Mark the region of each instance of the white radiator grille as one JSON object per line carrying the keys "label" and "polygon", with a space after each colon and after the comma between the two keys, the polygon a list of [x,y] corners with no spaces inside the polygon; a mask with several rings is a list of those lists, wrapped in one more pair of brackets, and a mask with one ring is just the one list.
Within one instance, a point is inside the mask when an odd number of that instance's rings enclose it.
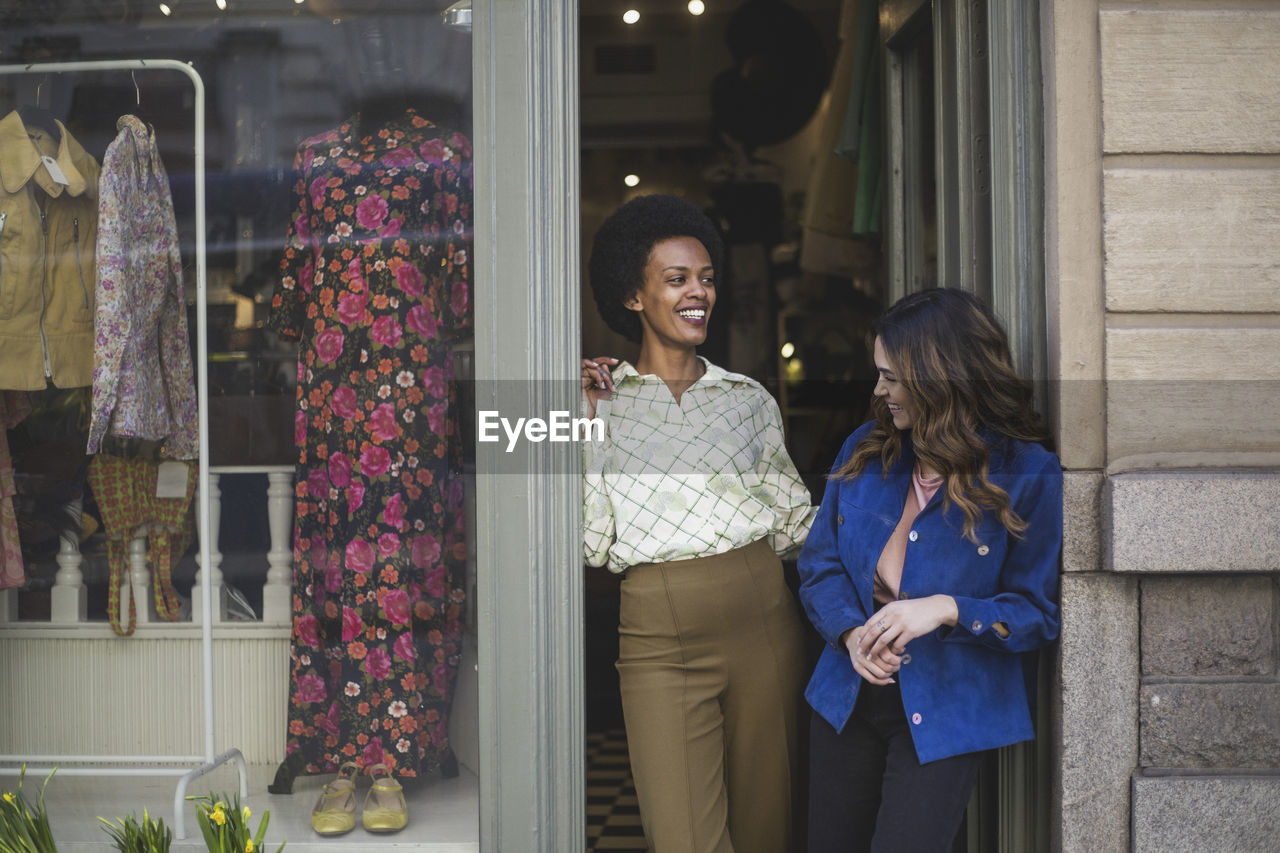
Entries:
{"label": "white radiator grille", "polygon": [[[140,633],[128,639],[95,637],[65,638],[34,632],[28,637],[7,633],[0,641],[0,755],[200,755],[204,749],[200,634],[147,638]],[[250,763],[272,763],[283,759],[288,681],[288,629],[278,635],[214,639],[215,749],[239,748]]]}

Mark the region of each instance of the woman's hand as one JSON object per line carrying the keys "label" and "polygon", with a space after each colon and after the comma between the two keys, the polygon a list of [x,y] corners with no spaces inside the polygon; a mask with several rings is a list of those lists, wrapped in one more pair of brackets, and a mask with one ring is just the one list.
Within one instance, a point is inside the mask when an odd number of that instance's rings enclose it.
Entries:
{"label": "woman's hand", "polygon": [[900,669],[901,663],[900,651],[896,653],[893,649],[883,649],[880,653],[870,656],[864,655],[861,645],[863,638],[875,632],[868,632],[865,625],[853,629],[846,635],[845,644],[855,671],[866,681],[882,686],[893,683],[892,675]]}
{"label": "woman's hand", "polygon": [[595,359],[590,359],[583,357],[582,362],[581,382],[583,391],[588,399],[588,417],[594,418],[598,401],[610,399],[614,388],[613,380],[610,371],[610,367],[619,363],[618,359],[611,357],[599,357]]}
{"label": "woman's hand", "polygon": [[919,599],[893,601],[881,608],[867,622],[858,647],[865,657],[874,659],[886,651],[901,655],[909,642],[944,625],[954,626],[958,619],[958,608],[952,596],[939,594]]}

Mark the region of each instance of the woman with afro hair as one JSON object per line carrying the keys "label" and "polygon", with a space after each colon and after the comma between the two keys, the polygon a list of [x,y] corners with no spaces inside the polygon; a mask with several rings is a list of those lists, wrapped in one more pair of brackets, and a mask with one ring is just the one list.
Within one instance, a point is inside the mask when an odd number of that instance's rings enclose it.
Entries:
{"label": "woman with afro hair", "polygon": [[634,365],[611,358],[583,359],[584,407],[605,422],[604,440],[584,443],[584,552],[586,563],[622,573],[618,668],[629,751],[644,832],[654,853],[783,853],[793,849],[792,801],[801,770],[797,731],[803,662],[801,621],[796,603],[785,583],[779,556],[802,544],[816,510],[783,444],[780,412],[773,398],[753,379],[722,369],[695,354],[706,337],[716,301],[716,272],[722,264],[723,244],[713,224],[694,204],[674,196],[639,196],[613,213],[595,236],[588,267],[598,311],[611,328],[641,345]]}

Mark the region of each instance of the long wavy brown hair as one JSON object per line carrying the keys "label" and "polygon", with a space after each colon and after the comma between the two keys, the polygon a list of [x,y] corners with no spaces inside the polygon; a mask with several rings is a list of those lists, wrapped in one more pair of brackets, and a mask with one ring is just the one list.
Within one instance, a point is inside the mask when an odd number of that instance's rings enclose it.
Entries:
{"label": "long wavy brown hair", "polygon": [[[964,512],[964,536],[976,543],[975,531],[985,509],[994,512],[1007,531],[1019,537],[1028,525],[1013,510],[1007,493],[988,479],[990,448],[980,430],[1024,441],[1044,441],[1048,435],[1033,405],[1033,388],[1014,368],[1006,334],[989,308],[975,296],[960,290],[945,288],[917,292],[898,301],[875,323],[871,335],[879,338],[885,356],[893,365],[897,379],[909,394],[915,411],[910,437],[919,462],[944,476],[944,510],[954,503]],[[871,460],[879,458],[885,471],[901,456],[904,434],[894,426],[886,401],[875,395],[870,406],[877,422],[834,477],[851,479],[861,473]]]}

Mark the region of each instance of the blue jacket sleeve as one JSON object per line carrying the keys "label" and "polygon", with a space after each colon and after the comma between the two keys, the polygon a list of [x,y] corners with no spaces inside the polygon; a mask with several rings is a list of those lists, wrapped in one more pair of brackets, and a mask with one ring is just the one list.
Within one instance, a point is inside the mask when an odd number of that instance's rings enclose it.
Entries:
{"label": "blue jacket sleeve", "polygon": [[[1014,538],[1006,554],[1000,577],[1000,591],[991,599],[955,596],[959,617],[955,628],[941,630],[945,642],[975,643],[1010,652],[1032,651],[1057,639],[1060,623],[1058,600],[1060,554],[1062,543],[1062,472],[1054,454],[1044,453],[1042,463],[1033,469],[1018,472],[1018,486],[1013,508],[1028,525],[1021,539]],[[991,627],[999,622],[1009,631],[1006,638]]]}
{"label": "blue jacket sleeve", "polygon": [[[867,619],[856,590],[839,554],[839,504],[840,480],[830,479],[797,563],[800,580],[799,595],[810,622],[829,644],[840,650],[839,638],[842,633],[865,623]],[[857,432],[846,441],[831,471],[839,470],[851,454],[857,438]]]}

